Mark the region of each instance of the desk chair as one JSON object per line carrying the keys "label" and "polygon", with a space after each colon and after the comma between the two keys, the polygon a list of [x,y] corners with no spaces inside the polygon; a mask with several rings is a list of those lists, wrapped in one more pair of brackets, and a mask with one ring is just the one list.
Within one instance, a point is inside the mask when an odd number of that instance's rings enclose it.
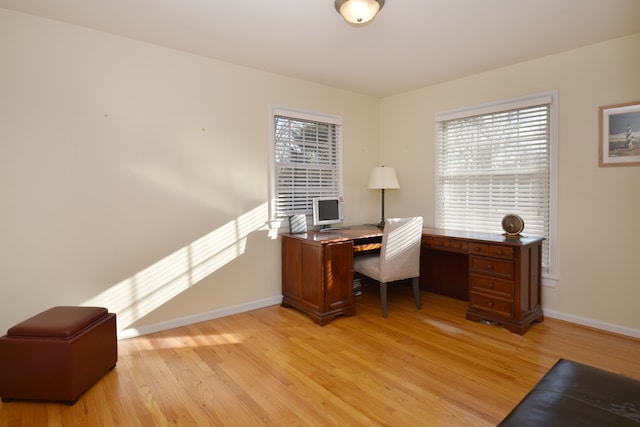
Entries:
{"label": "desk chair", "polygon": [[391,282],[411,278],[417,308],[421,310],[419,282],[420,266],[420,255],[423,221],[423,217],[411,217],[407,218],[399,218],[385,219],[380,254],[356,256],[354,260],[354,271],[380,282],[380,293],[383,317],[387,318],[387,285]]}

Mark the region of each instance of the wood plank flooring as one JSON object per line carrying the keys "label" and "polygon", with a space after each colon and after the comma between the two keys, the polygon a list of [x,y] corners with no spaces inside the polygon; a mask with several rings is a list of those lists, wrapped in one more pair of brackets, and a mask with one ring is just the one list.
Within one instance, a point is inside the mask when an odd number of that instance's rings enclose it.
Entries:
{"label": "wood plank flooring", "polygon": [[552,319],[536,324],[522,337],[500,327],[464,320],[466,303],[430,293],[422,294],[423,309],[417,312],[409,287],[390,287],[388,319],[382,319],[377,287],[366,285],[364,295],[358,298],[357,316],[340,318],[323,327],[317,326],[297,310],[275,306],[119,342],[119,360],[116,368],[85,393],[73,407],[55,403],[23,402],[0,403],[0,426],[443,426],[494,426],[513,408],[559,358],[570,359],[640,379],[640,340],[607,333]]}

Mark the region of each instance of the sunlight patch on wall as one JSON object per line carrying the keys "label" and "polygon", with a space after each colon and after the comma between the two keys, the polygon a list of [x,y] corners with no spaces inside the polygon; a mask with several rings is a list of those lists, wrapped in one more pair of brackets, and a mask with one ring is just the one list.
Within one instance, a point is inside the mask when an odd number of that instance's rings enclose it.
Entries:
{"label": "sunlight patch on wall", "polygon": [[118,330],[122,330],[149,313],[243,254],[245,251],[248,235],[264,228],[267,215],[267,204],[265,203],[171,254],[83,303],[84,306],[97,306],[106,307],[117,314]]}

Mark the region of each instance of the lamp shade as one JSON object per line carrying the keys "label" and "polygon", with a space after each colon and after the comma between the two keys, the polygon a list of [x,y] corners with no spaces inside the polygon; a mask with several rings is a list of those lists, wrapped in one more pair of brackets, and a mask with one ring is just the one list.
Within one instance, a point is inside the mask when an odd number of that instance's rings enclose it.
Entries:
{"label": "lamp shade", "polygon": [[339,12],[347,22],[354,24],[363,24],[372,20],[376,15],[384,3],[384,0],[336,0],[335,5]]}
{"label": "lamp shade", "polygon": [[373,169],[370,176],[368,186],[369,189],[396,189],[400,188],[394,168],[381,166]]}

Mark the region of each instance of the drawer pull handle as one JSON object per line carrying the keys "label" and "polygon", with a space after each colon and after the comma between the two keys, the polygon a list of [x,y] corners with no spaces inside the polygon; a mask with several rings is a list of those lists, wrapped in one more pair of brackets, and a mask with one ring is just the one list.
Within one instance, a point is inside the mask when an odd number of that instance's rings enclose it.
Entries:
{"label": "drawer pull handle", "polygon": [[493,301],[489,301],[488,303],[488,307],[493,307],[494,303]]}
{"label": "drawer pull handle", "polygon": [[480,251],[480,249],[481,248],[477,247],[472,248],[476,251]]}
{"label": "drawer pull handle", "polygon": [[503,251],[502,250],[498,250],[497,253],[498,255],[502,255],[503,253]]}
{"label": "drawer pull handle", "polygon": [[488,285],[488,288],[492,289],[495,286],[494,283],[490,282]]}
{"label": "drawer pull handle", "polygon": [[489,270],[493,269],[493,265],[492,264],[488,264],[487,267],[488,271]]}

